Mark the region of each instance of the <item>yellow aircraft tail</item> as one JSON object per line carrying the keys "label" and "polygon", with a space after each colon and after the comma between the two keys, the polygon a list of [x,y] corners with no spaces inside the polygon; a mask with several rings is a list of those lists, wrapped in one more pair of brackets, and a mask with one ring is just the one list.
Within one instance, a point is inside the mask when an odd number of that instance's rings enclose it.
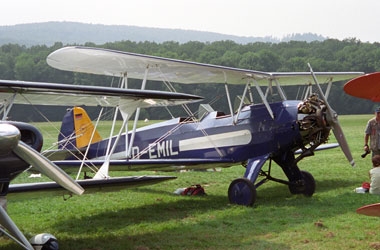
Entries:
{"label": "yellow aircraft tail", "polygon": [[81,148],[93,143],[103,140],[98,132],[95,128],[90,118],[87,113],[83,108],[79,107],[74,107],[65,114],[62,122],[61,129],[58,139],[59,143],[58,148],[64,148],[68,149],[77,148]]}

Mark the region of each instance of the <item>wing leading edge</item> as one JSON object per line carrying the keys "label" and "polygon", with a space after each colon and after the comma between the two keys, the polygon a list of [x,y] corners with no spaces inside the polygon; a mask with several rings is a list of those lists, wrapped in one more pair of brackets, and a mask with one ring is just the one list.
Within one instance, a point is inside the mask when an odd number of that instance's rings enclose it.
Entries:
{"label": "wing leading edge", "polygon": [[202,97],[195,95],[149,90],[124,89],[105,87],[74,85],[51,83],[20,81],[0,80],[0,97],[4,102],[9,101],[18,104],[51,105],[77,106],[81,105],[92,106],[114,107],[118,105],[128,105],[132,103],[139,107],[166,106],[182,104],[202,99]]}
{"label": "wing leading edge", "polygon": [[[116,76],[122,76],[126,75],[130,78],[144,79],[147,67],[149,69],[148,80],[161,81],[168,81],[182,83],[222,83],[227,82],[230,84],[245,84],[244,78],[251,78],[256,80],[262,85],[267,86],[269,81],[278,80],[283,85],[296,85],[312,83],[313,79],[309,72],[265,72],[243,69],[221,66],[166,58],[99,48],[79,47],[64,47],[53,52],[47,58],[47,63],[53,67],[62,70],[103,75]],[[314,72],[319,82],[340,81],[347,80],[363,74],[362,72]]]}

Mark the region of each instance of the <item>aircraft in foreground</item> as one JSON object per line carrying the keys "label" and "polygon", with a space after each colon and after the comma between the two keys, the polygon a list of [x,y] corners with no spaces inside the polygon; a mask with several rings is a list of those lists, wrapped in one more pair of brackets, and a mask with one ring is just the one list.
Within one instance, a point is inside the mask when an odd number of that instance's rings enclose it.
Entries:
{"label": "aircraft in foreground", "polygon": [[[203,105],[197,118],[192,114],[137,129],[137,121],[139,117],[139,109],[137,109],[132,131],[119,130],[120,132],[105,139],[95,136],[81,137],[76,127],[76,116],[82,117],[86,115],[84,111],[74,108],[67,113],[62,125],[59,149],[48,153],[57,165],[66,171],[76,171],[83,166],[95,166],[100,168],[95,177],[108,176],[109,170],[161,170],[204,169],[220,167],[228,167],[241,164],[245,169],[244,177],[232,181],[228,190],[229,201],[234,204],[253,205],[256,199],[256,189],[268,180],[274,181],[287,185],[291,193],[312,196],[315,191],[315,180],[310,173],[299,169],[298,162],[305,157],[314,155],[314,151],[328,140],[331,128],[350,164],[355,164],[335,112],[326,101],[332,82],[348,80],[364,73],[360,72],[313,72],[310,66],[310,72],[266,72],[226,67],[98,48],[78,47],[65,47],[50,54],[47,59],[48,64],[55,68],[69,71],[120,77],[122,88],[127,88],[129,78],[142,80],[141,89],[146,89],[147,81],[163,81],[171,87],[172,82],[187,84],[198,83],[224,83],[229,109],[229,114],[214,110],[210,105]],[[287,99],[281,86],[305,84],[309,87],[302,101]],[[237,109],[233,107],[229,91],[229,84],[243,84],[242,96]],[[272,161],[278,164],[286,175],[287,181],[272,177],[270,172]],[[319,81],[327,82],[327,90],[323,92]],[[269,160],[269,168],[266,172],[261,168]],[[260,103],[253,99],[254,93],[258,96]],[[128,119],[122,112],[124,125]],[[272,102],[275,93],[280,99]],[[244,101],[246,96],[249,100],[248,105]]]}
{"label": "aircraft in foreground", "polygon": [[[101,190],[109,187],[113,188],[118,187],[153,184],[162,181],[175,178],[170,176],[150,176],[102,178],[95,178],[75,181],[57,166],[40,153],[43,143],[43,137],[39,130],[32,125],[24,122],[10,121],[5,119],[15,103],[49,105],[77,105],[85,103],[89,105],[96,105],[100,103],[104,106],[111,105],[117,105],[127,115],[138,107],[181,104],[201,98],[193,95],[155,91],[134,90],[113,88],[107,88],[88,86],[79,86],[50,83],[0,80],[1,112],[4,118],[0,122],[0,214],[0,231],[25,249],[34,249],[33,246],[40,247],[44,246],[48,249],[58,249],[58,241],[49,234],[38,235],[32,238],[30,243],[8,215],[5,209],[7,194],[12,193],[38,191],[61,190],[60,186],[65,187],[70,193],[83,194],[84,188]],[[30,169],[30,165],[35,170],[42,172],[56,182],[49,182],[22,184],[9,184],[13,179],[26,170]]]}
{"label": "aircraft in foreground", "polygon": [[[33,247],[25,237],[9,216],[6,210],[6,197],[9,187],[9,182],[25,170],[31,165],[71,192],[79,195],[83,193],[83,188],[72,180],[66,173],[46,158],[39,154],[42,144],[38,137],[39,133],[34,127],[26,123],[10,122],[0,121],[0,178],[1,182],[0,197],[1,202],[0,209],[0,232],[9,237],[25,249],[34,249]],[[55,241],[52,241],[47,244],[55,244]]]}

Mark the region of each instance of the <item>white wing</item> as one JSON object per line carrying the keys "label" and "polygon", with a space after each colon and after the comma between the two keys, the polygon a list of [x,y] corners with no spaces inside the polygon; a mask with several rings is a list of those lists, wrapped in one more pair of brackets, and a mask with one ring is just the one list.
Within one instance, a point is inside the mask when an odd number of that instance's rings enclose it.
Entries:
{"label": "white wing", "polygon": [[[265,72],[199,63],[132,53],[97,48],[79,47],[66,47],[56,50],[47,57],[47,63],[51,66],[58,69],[76,72],[115,76],[122,76],[127,75],[128,78],[144,79],[145,72],[147,68],[149,69],[148,80],[165,81],[184,83],[222,83],[227,82],[230,84],[245,84],[244,78],[254,78],[262,85],[268,85],[268,80],[272,80],[277,79],[283,85],[296,85],[314,82],[309,72]],[[347,80],[362,74],[362,72],[315,72],[319,82],[338,81]]]}

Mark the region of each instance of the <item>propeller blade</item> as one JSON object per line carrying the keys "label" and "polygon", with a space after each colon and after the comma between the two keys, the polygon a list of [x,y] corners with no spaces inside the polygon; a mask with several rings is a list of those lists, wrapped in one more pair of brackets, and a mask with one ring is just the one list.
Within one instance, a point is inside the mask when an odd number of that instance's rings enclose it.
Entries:
{"label": "propeller blade", "polygon": [[350,150],[346,139],[343,131],[341,127],[338,119],[338,115],[331,107],[328,103],[327,100],[324,100],[327,108],[327,114],[326,118],[328,122],[332,127],[333,133],[347,159],[351,165],[351,166],[355,167],[356,165]]}
{"label": "propeller blade", "polygon": [[350,162],[351,166],[355,167],[356,165],[350,150],[346,139],[344,135],[343,131],[339,123],[340,122],[337,122],[332,124],[333,130],[334,135],[338,142],[340,146],[348,161]]}
{"label": "propeller blade", "polygon": [[324,102],[326,106],[327,111],[326,114],[326,119],[328,123],[332,126],[333,133],[347,159],[351,165],[351,166],[355,167],[356,165],[354,161],[346,139],[345,137],[342,129],[339,122],[337,113],[332,109],[327,100],[323,92],[313,71],[310,64],[308,64],[311,74],[320,94],[321,98]]}
{"label": "propeller blade", "polygon": [[18,144],[14,149],[13,152],[17,155],[22,159],[46,175],[51,179],[59,184],[71,192],[75,194],[81,195],[85,190],[78,184],[68,175],[61,169],[45,157],[29,146],[20,140]]}
{"label": "propeller blade", "polygon": [[[21,136],[20,130],[15,126],[8,123],[0,123],[0,156],[7,156],[12,152],[29,164],[32,165],[42,172],[46,173],[49,177],[70,191],[77,194],[81,194],[84,192],[83,188],[71,179],[66,173],[43,156],[38,152],[20,140]],[[3,233],[13,240],[25,249],[34,249],[32,246],[6,212],[2,205],[0,205],[0,223],[1,225],[0,232]]]}

